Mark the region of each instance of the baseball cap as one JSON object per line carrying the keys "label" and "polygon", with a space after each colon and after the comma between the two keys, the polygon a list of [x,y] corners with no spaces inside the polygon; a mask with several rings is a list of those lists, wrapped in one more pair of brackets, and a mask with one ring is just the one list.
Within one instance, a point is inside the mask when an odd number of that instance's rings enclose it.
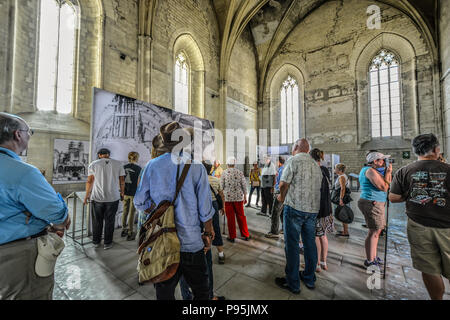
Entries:
{"label": "baseball cap", "polygon": [[103,148],[99,150],[97,154],[103,155],[110,154],[111,154],[110,150],[105,148]]}
{"label": "baseball cap", "polygon": [[374,162],[375,160],[382,159],[390,158],[392,156],[390,155],[385,155],[379,152],[372,152],[368,154],[366,158],[367,162],[370,163]]}
{"label": "baseball cap", "polygon": [[47,277],[53,274],[57,258],[65,247],[65,243],[57,234],[53,233],[48,233],[47,235],[37,238],[38,254],[35,265],[35,271],[38,276],[43,277]]}

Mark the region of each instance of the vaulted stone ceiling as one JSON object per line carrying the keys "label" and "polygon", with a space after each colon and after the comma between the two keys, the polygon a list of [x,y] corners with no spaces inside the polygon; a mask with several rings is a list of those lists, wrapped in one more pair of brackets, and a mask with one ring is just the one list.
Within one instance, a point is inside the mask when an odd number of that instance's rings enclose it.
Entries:
{"label": "vaulted stone ceiling", "polygon": [[[308,15],[324,3],[332,0],[212,0],[218,19],[222,37],[221,68],[221,79],[226,79],[227,66],[235,42],[245,28],[250,28],[253,36],[258,57],[259,74],[264,75],[273,57],[280,49],[284,41],[291,31]],[[402,11],[413,19],[428,37],[436,44],[436,14],[437,0],[376,0],[381,4],[388,4]],[[260,90],[263,85],[263,79],[260,84]]]}
{"label": "vaulted stone ceiling", "polygon": [[[285,39],[294,28],[298,24],[309,14],[326,2],[332,0],[211,0],[217,16],[221,37],[220,72],[220,79],[226,80],[230,57],[235,43],[245,29],[250,28],[254,39],[258,57],[258,65],[260,74],[264,74],[272,58],[279,49]],[[436,42],[436,14],[437,0],[377,0],[376,2],[392,5],[405,13],[415,20],[418,25],[429,38]],[[140,35],[152,37],[152,26],[157,0],[139,0],[140,14]]]}

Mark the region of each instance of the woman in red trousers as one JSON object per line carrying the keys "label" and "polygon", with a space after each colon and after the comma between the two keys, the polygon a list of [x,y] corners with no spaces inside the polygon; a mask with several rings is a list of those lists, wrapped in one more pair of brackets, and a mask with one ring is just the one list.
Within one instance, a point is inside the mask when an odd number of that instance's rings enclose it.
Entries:
{"label": "woman in red trousers", "polygon": [[241,171],[235,168],[236,160],[233,156],[227,160],[228,168],[224,171],[221,177],[221,184],[225,197],[225,210],[227,219],[229,236],[228,236],[227,240],[234,243],[236,236],[236,218],[242,236],[244,240],[248,241],[250,237],[248,230],[246,218],[244,212],[244,206],[247,202],[247,188],[245,176]]}

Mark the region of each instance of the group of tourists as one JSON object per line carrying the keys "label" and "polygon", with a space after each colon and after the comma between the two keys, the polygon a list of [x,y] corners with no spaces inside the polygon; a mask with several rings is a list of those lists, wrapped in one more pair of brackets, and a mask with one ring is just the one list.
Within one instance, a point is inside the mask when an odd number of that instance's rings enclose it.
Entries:
{"label": "group of tourists", "polygon": [[[165,200],[173,201],[176,232],[179,243],[179,265],[169,279],[155,283],[157,299],[168,300],[175,299],[175,289],[180,282],[183,299],[208,300],[225,299],[214,295],[212,246],[217,247],[217,263],[226,263],[220,227],[220,214],[225,215],[228,223],[228,241],[234,244],[236,237],[236,219],[242,240],[251,240],[243,205],[250,206],[252,193],[256,190],[258,206],[260,190],[262,195],[261,215],[271,216],[271,226],[265,237],[275,239],[283,235],[286,261],[285,274],[275,279],[275,285],[294,294],[300,294],[302,282],[309,289],[315,289],[316,273],[327,269],[328,234],[335,232],[332,201],[336,210],[348,206],[350,185],[345,165],[337,164],[334,169],[337,179],[332,182],[329,170],[323,165],[324,152],[316,148],[312,149],[307,139],[299,139],[293,144],[292,155],[288,160],[278,156],[276,165],[266,156],[261,170],[255,162],[250,173],[250,195],[247,200],[247,181],[243,173],[236,168],[236,158],[227,159],[227,169],[222,169],[219,162],[197,162],[189,152],[174,153],[174,147],[181,143],[192,144],[193,132],[174,121],[162,126],[152,142],[152,158],[143,169],[137,165],[139,154],[130,151],[126,166],[110,157],[112,151],[105,149],[98,150],[98,158],[89,165],[85,203],[92,203],[93,244],[97,249],[103,241],[104,250],[112,248],[116,213],[120,200],[124,203],[121,236],[130,241],[135,239],[142,223],[134,230],[135,210],[139,211],[140,221],[146,221]],[[68,209],[62,197],[56,193],[37,168],[23,162],[19,156],[27,147],[33,132],[25,120],[15,115],[0,112],[0,248],[0,299],[51,299],[54,285],[54,269],[57,257],[64,248],[63,234],[70,226]],[[366,163],[360,173],[361,195],[357,204],[365,219],[369,231],[365,243],[366,259],[362,264],[367,267],[385,263],[377,256],[378,238],[386,225],[385,212],[386,202],[405,202],[408,219],[407,231],[413,266],[422,273],[424,283],[432,299],[442,299],[445,289],[442,277],[450,278],[450,165],[444,163],[437,138],[432,134],[421,134],[413,139],[412,147],[419,160],[399,169],[394,175],[389,156],[372,149],[366,156]],[[348,225],[343,223],[343,228],[336,236],[343,238],[350,237]],[[173,140],[172,134],[176,130],[185,130],[186,136]],[[300,252],[304,253],[304,268],[300,268]],[[182,187],[176,192],[181,175],[183,179]],[[188,170],[179,170],[187,164]]]}

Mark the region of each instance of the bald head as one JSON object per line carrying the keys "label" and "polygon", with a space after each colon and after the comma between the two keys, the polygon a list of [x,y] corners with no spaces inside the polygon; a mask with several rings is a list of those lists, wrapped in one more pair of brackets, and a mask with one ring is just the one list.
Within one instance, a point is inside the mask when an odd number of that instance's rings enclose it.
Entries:
{"label": "bald head", "polygon": [[294,154],[301,153],[309,153],[310,149],[310,145],[307,139],[302,138],[297,140],[294,146],[293,152]]}

